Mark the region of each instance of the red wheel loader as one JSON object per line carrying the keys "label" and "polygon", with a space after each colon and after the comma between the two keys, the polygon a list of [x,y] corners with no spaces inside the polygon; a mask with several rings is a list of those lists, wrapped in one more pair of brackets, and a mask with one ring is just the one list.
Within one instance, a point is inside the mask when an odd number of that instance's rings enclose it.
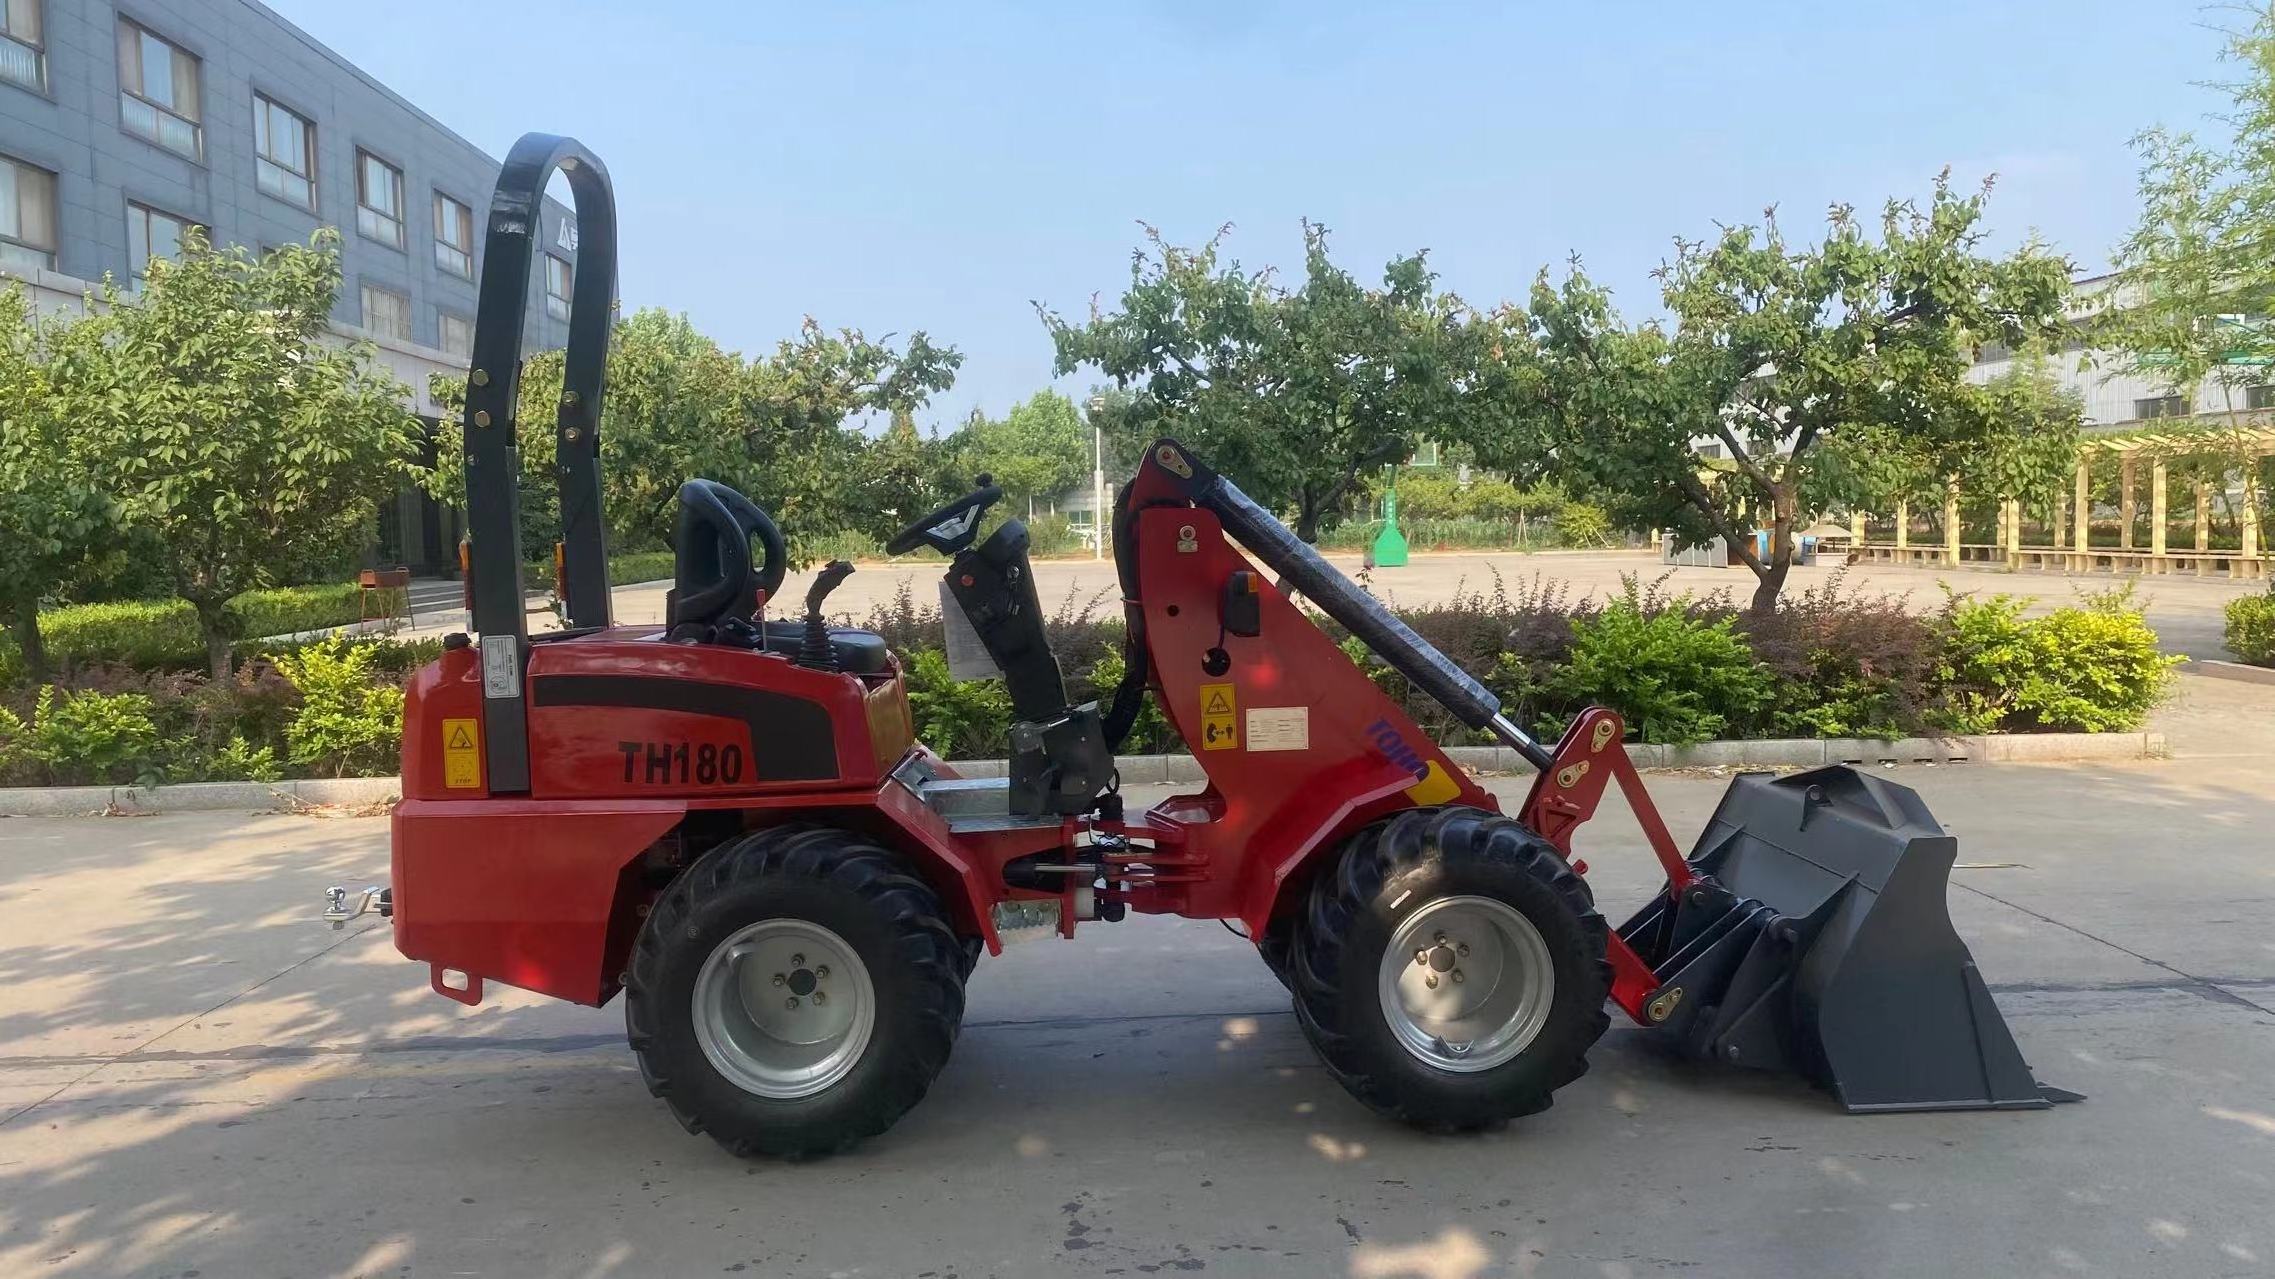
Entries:
{"label": "red wheel loader", "polygon": [[[801,1156],[833,1151],[883,1131],[920,1100],[949,1057],[979,954],[1001,950],[994,913],[1004,902],[1045,902],[1063,934],[1135,911],[1239,922],[1291,994],[1297,1023],[1336,1078],[1373,1110],[1434,1131],[1472,1130],[1541,1109],[1584,1069],[1611,1005],[1695,1056],[1807,1076],[1853,1111],[2040,1108],[2071,1096],[2035,1081],[1949,919],[1944,898],[1955,847],[1910,789],[1845,768],[1739,777],[1688,854],[1674,844],[1625,752],[1615,711],[1588,710],[1550,747],[1513,725],[1494,697],[1176,440],[1157,440],[1113,504],[1112,545],[1125,603],[1127,675],[1108,705],[1071,704],[1045,634],[1021,522],[982,523],[1000,491],[988,483],[908,526],[888,549],[941,553],[953,660],[1001,673],[1016,715],[1006,777],[969,779],[914,739],[901,670],[879,636],[826,622],[826,599],[851,566],[822,570],[795,617],[768,618],[787,568],[784,540],[768,513],[727,487],[695,478],[680,490],[674,583],[662,627],[612,624],[599,496],[600,408],[614,285],[614,218],[605,170],[576,142],[532,134],[512,149],[492,203],[465,414],[474,636],[456,635],[408,687],[390,888],[332,897],[335,922],[376,905],[440,994],[473,1005],[493,980],[597,1007],[622,991],[630,1042],[649,1087],[682,1123],[739,1153]],[[518,354],[539,201],[553,171],[567,174],[581,227],[565,387],[555,421],[565,629],[525,631],[516,487]],[[1514,815],[1420,732],[1291,597],[1298,594],[1471,726],[1522,754],[1537,775]],[[1599,914],[1573,840],[1613,784],[1641,821],[1665,885],[1616,930]],[[1150,695],[1193,749],[1207,784],[1133,814],[1118,794],[1113,751]]]}

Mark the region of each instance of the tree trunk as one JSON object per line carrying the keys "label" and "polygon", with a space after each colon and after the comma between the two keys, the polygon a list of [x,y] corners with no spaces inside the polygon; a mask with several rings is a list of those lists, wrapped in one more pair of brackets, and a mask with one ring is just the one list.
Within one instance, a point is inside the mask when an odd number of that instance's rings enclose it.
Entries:
{"label": "tree trunk", "polygon": [[1319,518],[1319,512],[1306,497],[1299,502],[1297,525],[1294,531],[1299,540],[1308,545],[1315,545],[1317,541]]}
{"label": "tree trunk", "polygon": [[34,684],[43,683],[49,674],[48,661],[39,624],[39,593],[28,587],[14,602],[10,611],[9,623],[18,643],[27,679]]}
{"label": "tree trunk", "polygon": [[1790,553],[1780,556],[1774,550],[1771,562],[1756,570],[1757,576],[1757,587],[1752,599],[1750,611],[1759,617],[1773,614],[1791,565]]}
{"label": "tree trunk", "polygon": [[192,601],[209,662],[209,672],[216,681],[227,680],[232,673],[233,661],[232,644],[226,628],[226,602],[210,603],[202,601]]}
{"label": "tree trunk", "polygon": [[1773,614],[1792,564],[1795,549],[1793,535],[1797,503],[1791,485],[1781,484],[1772,491],[1773,521],[1768,560],[1753,568],[1757,575],[1757,587],[1751,603],[1751,612],[1759,617]]}

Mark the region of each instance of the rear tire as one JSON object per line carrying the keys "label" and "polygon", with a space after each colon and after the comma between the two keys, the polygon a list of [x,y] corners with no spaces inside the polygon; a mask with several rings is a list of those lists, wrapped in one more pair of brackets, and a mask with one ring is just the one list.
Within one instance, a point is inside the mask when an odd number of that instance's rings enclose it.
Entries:
{"label": "rear tire", "polygon": [[1512,819],[1464,806],[1408,810],[1357,831],[1313,883],[1293,928],[1288,965],[1298,1022],[1330,1071],[1355,1097],[1379,1113],[1430,1131],[1471,1131],[1548,1108],[1553,1092],[1586,1072],[1586,1053],[1608,1026],[1608,930],[1585,883],[1547,842]]}
{"label": "rear tire", "polygon": [[963,1016],[967,951],[945,921],[936,894],[895,856],[865,837],[832,828],[793,826],[763,830],[712,850],[681,875],[656,902],[636,943],[625,984],[628,1037],[649,1088],[691,1133],[707,1133],[734,1155],[802,1158],[834,1153],[886,1130],[919,1101],[948,1059]]}

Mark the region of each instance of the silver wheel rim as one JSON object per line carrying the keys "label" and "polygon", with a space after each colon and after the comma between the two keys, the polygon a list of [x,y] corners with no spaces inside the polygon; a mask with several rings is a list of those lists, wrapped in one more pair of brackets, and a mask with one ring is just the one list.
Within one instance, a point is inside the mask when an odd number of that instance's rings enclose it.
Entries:
{"label": "silver wheel rim", "polygon": [[1504,1064],[1524,1051],[1545,1027],[1555,996],[1555,972],[1548,944],[1530,920],[1505,902],[1480,896],[1454,896],[1427,903],[1408,915],[1398,926],[1379,966],[1378,997],[1388,1024],[1403,1046],[1419,1060],[1447,1072],[1479,1072]]}
{"label": "silver wheel rim", "polygon": [[840,1082],[861,1059],[874,1033],[876,1002],[871,978],[855,950],[834,931],[803,919],[778,918],[751,924],[722,941],[703,962],[692,995],[693,1026],[704,1055],[721,1075],[742,1090],[771,1099],[799,1099],[817,1094]]}

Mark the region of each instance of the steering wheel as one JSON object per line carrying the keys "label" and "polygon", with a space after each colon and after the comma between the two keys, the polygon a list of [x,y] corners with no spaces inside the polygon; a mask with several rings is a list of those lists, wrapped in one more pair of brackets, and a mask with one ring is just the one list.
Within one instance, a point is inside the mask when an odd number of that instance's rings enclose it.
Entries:
{"label": "steering wheel", "polygon": [[982,473],[976,477],[974,491],[930,513],[904,528],[887,543],[884,549],[891,555],[906,555],[921,545],[930,546],[944,555],[952,556],[971,545],[975,538],[981,515],[1004,495],[1002,489],[993,482],[991,474]]}
{"label": "steering wheel", "polygon": [[[736,490],[714,481],[696,478],[682,485],[675,560],[675,587],[669,624],[687,621],[710,623],[726,618],[748,619],[755,607],[753,587],[771,597],[779,590],[787,569],[786,543],[769,514]],[[764,556],[756,577],[752,578],[750,541],[757,538]]]}

